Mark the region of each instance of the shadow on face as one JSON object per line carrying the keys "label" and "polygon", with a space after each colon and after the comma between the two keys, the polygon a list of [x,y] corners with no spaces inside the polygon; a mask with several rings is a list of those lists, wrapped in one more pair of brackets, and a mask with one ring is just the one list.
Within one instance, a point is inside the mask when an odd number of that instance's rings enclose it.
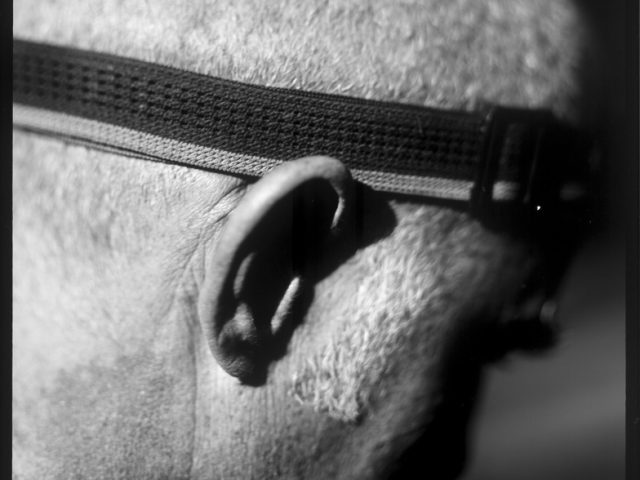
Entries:
{"label": "shadow on face", "polygon": [[[323,237],[337,201],[323,183],[311,182],[285,198],[259,225],[255,234],[262,246],[244,272],[242,293],[261,345],[253,376],[242,385],[224,372],[206,346],[197,309],[208,262],[226,219],[246,189],[238,179],[212,180],[201,171],[189,179],[178,169],[154,165],[156,176],[126,170],[129,161],[30,138],[33,147],[21,155],[37,163],[13,181],[26,186],[16,208],[16,327],[16,435],[24,476],[68,478],[69,471],[96,477],[114,474],[136,478],[159,476],[221,478],[377,478],[392,475],[405,479],[415,469],[432,478],[454,478],[463,466],[468,423],[484,365],[537,337],[536,347],[548,341],[548,331],[531,321],[528,299],[555,276],[537,270],[540,251],[525,240],[487,227],[458,209],[383,195],[358,185],[348,227],[338,243],[328,244]],[[395,9],[407,24],[377,18],[378,11],[335,7],[311,12],[309,26],[303,30],[279,25],[279,7],[250,8],[236,18],[234,8],[208,15],[176,15],[174,8],[161,8],[152,15],[144,9],[130,8],[132,21],[123,22],[123,9],[104,1],[104,14],[71,15],[59,8],[19,8],[17,30],[27,36],[47,31],[58,43],[74,44],[92,32],[90,44],[212,74],[240,75],[239,80],[342,92],[356,96],[473,109],[484,93],[489,100],[531,105],[545,103],[570,117],[574,99],[574,38],[566,34],[575,22],[571,10],[543,1],[529,9],[510,3],[457,2],[448,9]],[[272,321],[294,277],[305,277],[276,336],[272,332]],[[234,35],[219,35],[218,56],[211,55],[211,22]],[[268,53],[273,44],[288,51],[287,71]],[[371,57],[361,54],[363,35],[376,41]],[[91,165],[61,174],[63,164],[89,161]],[[547,32],[534,30],[539,18],[552,19]],[[573,45],[560,58],[551,51],[567,41]],[[153,17],[158,26],[141,32],[137,26]],[[181,41],[166,41],[176,31],[193,33]],[[53,181],[31,176],[29,170],[49,172]],[[205,62],[221,57],[219,66]]]}

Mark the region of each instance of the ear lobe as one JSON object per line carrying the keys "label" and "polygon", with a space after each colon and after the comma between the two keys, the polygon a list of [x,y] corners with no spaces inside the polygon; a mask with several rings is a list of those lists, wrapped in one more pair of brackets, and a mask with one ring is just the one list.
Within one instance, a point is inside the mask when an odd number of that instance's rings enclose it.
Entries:
{"label": "ear lobe", "polygon": [[[352,206],[354,185],[350,174],[341,162],[328,157],[316,156],[287,162],[281,165],[252,185],[228,219],[206,271],[206,278],[199,296],[198,312],[203,331],[214,356],[225,371],[246,383],[260,383],[265,375],[277,338],[301,293],[304,275],[301,265],[305,260],[309,243],[325,248],[343,235],[347,215]],[[294,195],[305,189],[315,192],[303,202],[294,202]],[[312,207],[298,213],[301,204]]]}

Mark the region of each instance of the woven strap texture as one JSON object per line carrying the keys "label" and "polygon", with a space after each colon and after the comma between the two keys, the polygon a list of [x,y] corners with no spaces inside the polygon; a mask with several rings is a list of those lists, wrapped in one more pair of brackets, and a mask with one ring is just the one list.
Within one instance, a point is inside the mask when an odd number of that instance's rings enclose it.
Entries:
{"label": "woven strap texture", "polygon": [[496,143],[490,115],[451,111],[244,84],[150,63],[93,52],[14,40],[13,70],[14,126],[140,157],[248,176],[260,176],[279,163],[309,155],[329,155],[342,161],[362,181],[379,190],[461,200],[470,200],[473,187],[486,169],[484,165],[489,149],[495,162],[489,182],[494,200],[514,200],[518,186],[527,175],[529,154],[535,129],[525,119],[503,125],[501,136]]}

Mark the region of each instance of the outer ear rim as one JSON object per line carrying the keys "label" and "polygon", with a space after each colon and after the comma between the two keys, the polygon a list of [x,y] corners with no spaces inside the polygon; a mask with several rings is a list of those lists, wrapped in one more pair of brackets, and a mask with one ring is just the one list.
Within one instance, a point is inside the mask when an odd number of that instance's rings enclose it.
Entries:
{"label": "outer ear rim", "polygon": [[[234,321],[238,303],[234,296],[233,285],[246,249],[246,241],[258,226],[261,220],[282,199],[306,182],[313,180],[326,180],[337,195],[338,201],[328,236],[337,237],[342,229],[347,211],[352,203],[354,186],[350,172],[339,160],[324,156],[311,156],[287,162],[277,167],[252,185],[228,219],[218,240],[215,251],[207,266],[205,278],[198,300],[198,314],[205,338],[214,357],[226,372],[244,381],[254,376],[256,367],[251,348],[259,348],[257,337],[247,323]],[[229,306],[229,299],[235,300],[235,305]]]}

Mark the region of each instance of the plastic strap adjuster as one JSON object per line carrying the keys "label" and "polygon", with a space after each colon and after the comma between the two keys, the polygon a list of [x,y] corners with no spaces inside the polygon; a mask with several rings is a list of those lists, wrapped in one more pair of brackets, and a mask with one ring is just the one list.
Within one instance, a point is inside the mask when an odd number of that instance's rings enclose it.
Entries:
{"label": "plastic strap adjuster", "polygon": [[548,111],[498,107],[492,107],[486,117],[486,129],[481,159],[478,165],[475,182],[471,192],[470,209],[473,215],[481,218],[489,214],[493,203],[493,195],[494,185],[498,177],[501,158],[509,135],[510,127],[518,125],[524,128],[525,135],[521,140],[521,157],[517,160],[518,170],[518,187],[517,200],[526,210],[539,208],[537,204],[542,189],[538,182],[544,170],[545,176],[552,172],[547,171],[548,162],[542,158],[549,151],[546,147],[547,134],[552,130],[553,117]]}

